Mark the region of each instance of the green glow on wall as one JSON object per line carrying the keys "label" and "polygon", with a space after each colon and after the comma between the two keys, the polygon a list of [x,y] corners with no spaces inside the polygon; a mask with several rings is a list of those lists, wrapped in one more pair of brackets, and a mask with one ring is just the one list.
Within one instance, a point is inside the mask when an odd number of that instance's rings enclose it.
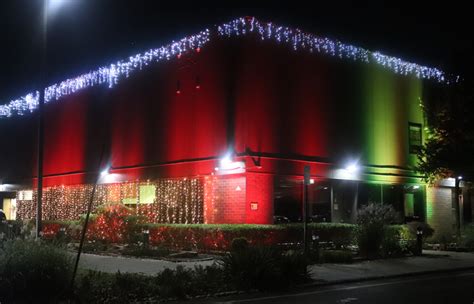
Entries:
{"label": "green glow on wall", "polygon": [[401,182],[401,176],[413,175],[396,168],[410,168],[415,164],[416,156],[409,154],[408,129],[408,122],[423,124],[423,114],[419,104],[419,99],[422,95],[422,82],[417,78],[397,75],[375,66],[369,65],[365,70],[365,75],[363,79],[363,89],[361,99],[362,108],[363,150],[363,160],[367,165],[388,166],[376,170],[381,174],[389,174],[390,178],[374,175],[370,178],[377,180],[395,182]]}

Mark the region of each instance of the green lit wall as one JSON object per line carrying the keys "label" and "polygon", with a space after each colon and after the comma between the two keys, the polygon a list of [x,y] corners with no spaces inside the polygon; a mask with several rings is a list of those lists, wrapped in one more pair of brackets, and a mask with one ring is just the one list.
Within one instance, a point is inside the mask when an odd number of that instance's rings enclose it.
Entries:
{"label": "green lit wall", "polygon": [[409,153],[408,122],[423,124],[423,112],[419,105],[422,94],[422,81],[414,77],[400,76],[376,66],[369,65],[362,70],[362,88],[360,101],[362,106],[361,120],[363,161],[367,166],[372,174],[366,175],[370,180],[384,182],[419,182],[418,178],[410,178],[415,175],[410,169],[416,164],[416,155]]}

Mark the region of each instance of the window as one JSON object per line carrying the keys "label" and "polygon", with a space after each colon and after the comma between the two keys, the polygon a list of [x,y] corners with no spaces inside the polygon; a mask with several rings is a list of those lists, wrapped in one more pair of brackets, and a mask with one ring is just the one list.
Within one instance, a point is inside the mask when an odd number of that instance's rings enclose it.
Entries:
{"label": "window", "polygon": [[141,185],[140,188],[140,195],[139,200],[140,204],[150,204],[154,203],[155,199],[155,193],[156,189],[155,185]]}
{"label": "window", "polygon": [[413,123],[409,123],[409,153],[417,153],[422,146],[422,131],[421,133],[422,128],[421,124]]}
{"label": "window", "polygon": [[18,200],[22,200],[29,201],[33,200],[33,191],[31,190],[25,190],[23,191],[19,191],[18,194]]}

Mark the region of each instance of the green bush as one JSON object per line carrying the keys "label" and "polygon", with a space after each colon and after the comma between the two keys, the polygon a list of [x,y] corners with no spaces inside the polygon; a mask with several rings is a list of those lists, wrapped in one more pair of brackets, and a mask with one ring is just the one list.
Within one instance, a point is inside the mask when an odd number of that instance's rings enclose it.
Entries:
{"label": "green bush", "polygon": [[388,226],[384,226],[383,231],[383,238],[381,244],[380,251],[381,257],[394,257],[401,256],[408,252],[410,244],[409,231],[407,226],[401,225],[392,225]]}
{"label": "green bush", "polygon": [[166,256],[170,254],[170,250],[168,248],[162,247],[152,247],[140,246],[132,245],[124,248],[121,252],[123,255],[127,255],[137,257],[150,257],[157,258]]}
{"label": "green bush", "polygon": [[392,223],[396,220],[396,213],[392,206],[388,205],[376,204],[372,203],[366,206],[365,206],[359,210],[357,222],[358,226],[357,229],[357,240],[359,247],[360,254],[367,258],[374,258],[382,254],[381,248],[385,238],[385,226],[386,226]]}
{"label": "green bush", "polygon": [[242,238],[236,238],[232,240],[231,249],[233,251],[240,251],[247,250],[249,246],[246,238],[240,237]]}
{"label": "green bush", "polygon": [[0,302],[43,302],[57,300],[67,289],[71,278],[73,265],[71,256],[63,249],[45,243],[28,240],[14,240],[5,242],[0,250]]}
{"label": "green bush", "polygon": [[352,263],[353,259],[353,255],[351,251],[343,250],[323,250],[321,253],[320,262],[325,263]]}
{"label": "green bush", "polygon": [[287,288],[294,284],[305,281],[308,276],[306,269],[307,264],[306,259],[301,252],[293,251],[289,251],[285,253],[274,247],[250,247],[244,250],[240,250],[232,251],[224,256],[221,261],[226,277],[237,289],[246,290],[252,289],[265,290],[279,290],[283,288]]}
{"label": "green bush", "polygon": [[[343,223],[308,223],[307,227],[308,229],[308,234],[310,238],[314,235],[319,237],[319,243],[328,243],[332,244],[336,248],[340,249],[346,247],[355,243],[355,237],[356,225]],[[303,233],[303,224],[289,224],[285,226],[288,231],[287,240],[290,241],[302,241]]]}
{"label": "green bush", "polygon": [[[237,238],[245,238],[250,246],[270,246],[285,244],[291,248],[301,244],[303,237],[303,224],[276,225],[234,224],[143,224],[141,217],[126,215],[119,215],[117,220],[113,219],[111,215],[98,226],[98,215],[92,215],[87,235],[87,240],[105,243],[124,242],[128,244],[137,244],[143,241],[143,230],[149,230],[149,245],[154,246],[159,246],[171,249],[184,249],[206,251],[227,251],[231,250],[233,240]],[[336,223],[308,223],[308,234],[318,236],[321,246],[329,246],[337,248],[343,248],[354,244],[356,225]],[[62,239],[78,242],[82,228],[81,221],[45,221],[45,229],[52,240],[57,238],[59,229],[64,227],[67,235]],[[106,225],[114,224],[121,228],[112,229]]]}
{"label": "green bush", "polygon": [[138,274],[121,273],[111,274],[102,273],[94,271],[90,271],[80,277],[77,284],[76,292],[82,303],[155,303],[160,302],[165,299],[184,299],[192,296],[212,294],[231,289],[225,282],[223,272],[220,267],[214,266],[208,266],[206,267],[198,266],[193,269],[187,269],[179,265],[176,270],[166,269],[154,276],[149,276]]}
{"label": "green bush", "polygon": [[410,222],[406,224],[407,227],[410,235],[412,239],[416,239],[417,235],[417,231],[418,227],[421,227],[423,234],[423,239],[426,239],[432,237],[434,233],[434,229],[427,223],[423,222],[418,222],[414,221],[416,222]]}
{"label": "green bush", "polygon": [[474,250],[474,224],[470,224],[472,225],[467,226],[463,229],[460,241],[460,245],[465,248],[470,250]]}

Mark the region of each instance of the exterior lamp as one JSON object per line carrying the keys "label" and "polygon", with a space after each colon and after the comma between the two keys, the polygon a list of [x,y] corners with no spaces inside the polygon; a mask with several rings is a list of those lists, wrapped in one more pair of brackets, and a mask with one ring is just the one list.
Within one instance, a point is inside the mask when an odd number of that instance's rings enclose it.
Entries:
{"label": "exterior lamp", "polygon": [[462,176],[458,176],[458,180],[462,180],[464,178]]}
{"label": "exterior lamp", "polygon": [[345,169],[348,173],[353,174],[358,171],[359,167],[358,169],[357,163],[352,163],[348,165],[347,165]]}
{"label": "exterior lamp", "polygon": [[227,174],[245,173],[245,162],[239,161],[235,161],[233,158],[231,153],[227,153],[226,155],[222,157],[219,161],[219,166],[215,167],[216,174],[222,175]]}

